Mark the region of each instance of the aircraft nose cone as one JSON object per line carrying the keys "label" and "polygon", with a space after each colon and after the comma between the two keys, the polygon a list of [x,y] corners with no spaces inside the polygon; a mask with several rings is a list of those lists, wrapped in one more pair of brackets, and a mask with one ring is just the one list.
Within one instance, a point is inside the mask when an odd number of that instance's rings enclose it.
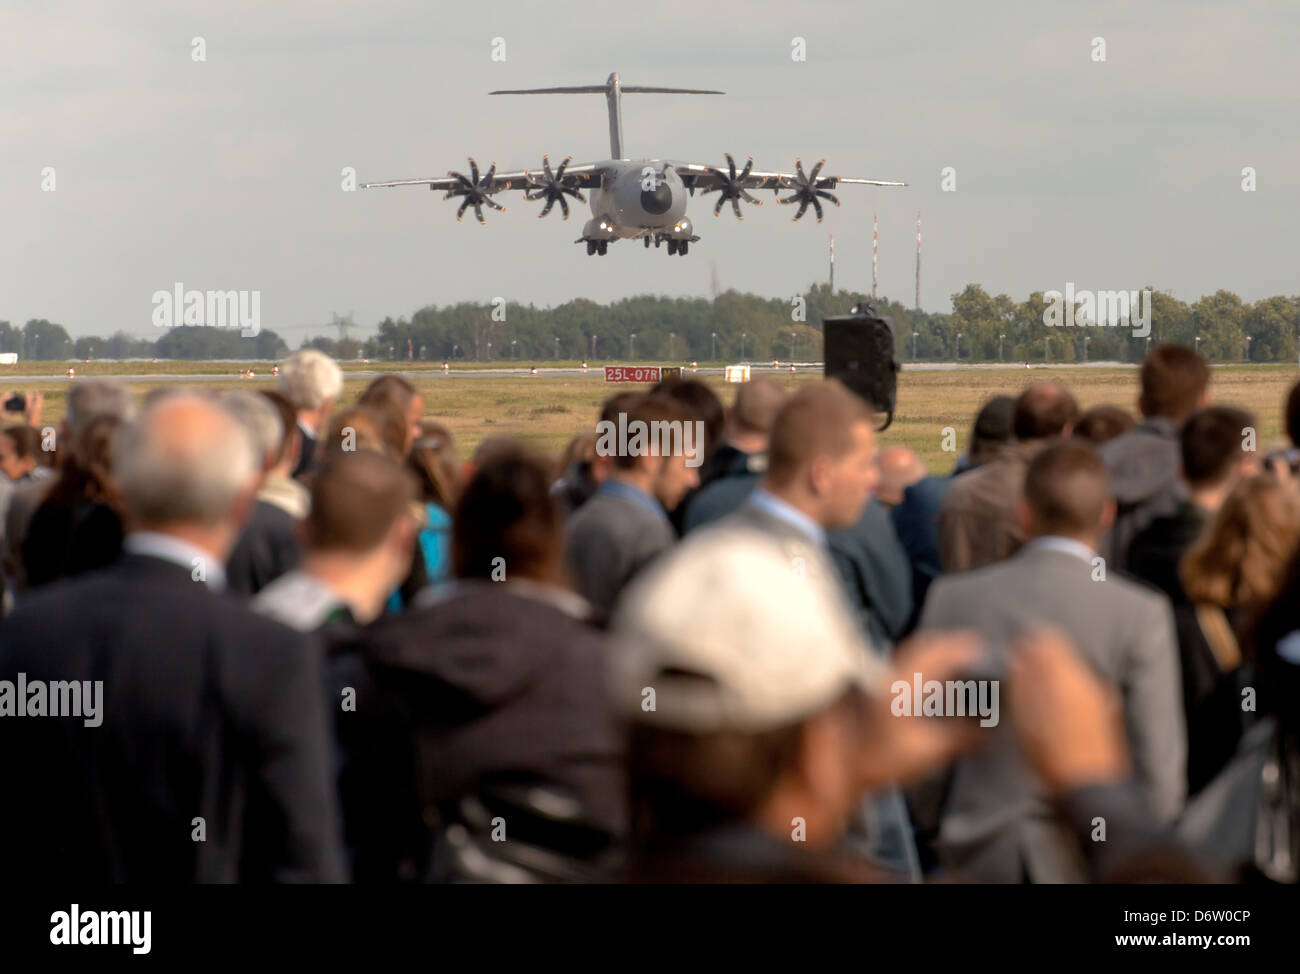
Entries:
{"label": "aircraft nose cone", "polygon": [[661,183],[653,190],[643,190],[640,195],[641,205],[646,212],[652,214],[661,214],[667,211],[672,203],[672,191],[666,183]]}

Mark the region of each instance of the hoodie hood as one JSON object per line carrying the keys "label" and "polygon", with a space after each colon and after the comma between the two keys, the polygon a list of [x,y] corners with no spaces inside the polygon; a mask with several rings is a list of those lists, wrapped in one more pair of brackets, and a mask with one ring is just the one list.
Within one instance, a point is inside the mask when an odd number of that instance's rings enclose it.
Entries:
{"label": "hoodie hood", "polygon": [[1108,468],[1110,492],[1120,505],[1138,505],[1168,490],[1179,483],[1178,472],[1181,460],[1176,425],[1173,420],[1163,417],[1150,417],[1131,431],[1101,445],[1100,453]]}
{"label": "hoodie hood", "polygon": [[495,707],[537,681],[541,673],[574,641],[598,636],[579,620],[585,605],[580,598],[561,589],[523,582],[457,581],[436,598],[371,630],[370,657],[380,666],[427,678],[440,696],[449,695],[485,707]]}

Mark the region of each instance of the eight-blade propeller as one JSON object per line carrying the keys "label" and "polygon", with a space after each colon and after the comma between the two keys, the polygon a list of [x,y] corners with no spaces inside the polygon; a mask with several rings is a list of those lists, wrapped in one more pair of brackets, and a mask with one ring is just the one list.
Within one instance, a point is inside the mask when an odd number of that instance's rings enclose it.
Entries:
{"label": "eight-blade propeller", "polygon": [[[796,166],[798,185],[792,188],[793,192],[790,197],[777,200],[783,205],[799,202],[800,206],[792,220],[797,220],[803,216],[810,204],[814,207],[819,224],[823,219],[823,210],[818,198],[827,199],[838,207],[840,201],[830,192],[816,188],[818,174],[826,160],[821,160],[814,166],[810,175],[805,176],[800,159],[796,159]],[[779,193],[781,187],[774,187],[774,193]]]}
{"label": "eight-blade propeller", "polygon": [[481,207],[484,204],[503,212],[507,209],[491,199],[491,189],[497,163],[493,163],[480,182],[478,166],[472,157],[467,160],[470,164],[471,174],[469,178],[458,172],[449,171],[448,176],[458,180],[459,184],[446,191],[443,200],[458,196],[465,197],[457,212],[457,221],[461,220],[467,207],[473,206],[475,215],[481,224],[485,224]]}
{"label": "eight-blade propeller", "polygon": [[701,190],[702,195],[716,191],[720,194],[714,209],[714,216],[718,216],[724,203],[729,201],[737,219],[744,220],[737,201],[743,199],[747,202],[762,206],[761,201],[749,194],[744,187],[744,182],[753,168],[753,156],[749,158],[744,168],[738,176],[733,157],[728,153],[726,157],[730,174],[709,166],[708,171],[722,184]]}
{"label": "eight-blade propeller", "polygon": [[565,195],[573,196],[578,202],[586,202],[586,198],[580,190],[575,177],[565,177],[564,172],[573,156],[568,156],[553,173],[549,163],[549,155],[543,155],[543,175],[539,176],[530,172],[525,172],[528,187],[525,191],[525,198],[529,200],[546,200],[545,205],[539,214],[539,218],[546,216],[558,200],[560,204],[564,221],[570,218],[570,210]]}

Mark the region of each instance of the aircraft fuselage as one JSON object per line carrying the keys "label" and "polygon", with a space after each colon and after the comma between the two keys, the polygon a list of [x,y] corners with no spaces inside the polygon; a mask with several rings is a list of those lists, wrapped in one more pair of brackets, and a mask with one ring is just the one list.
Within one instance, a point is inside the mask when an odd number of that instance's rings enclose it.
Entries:
{"label": "aircraft fuselage", "polygon": [[661,160],[616,160],[607,163],[601,187],[588,192],[593,218],[584,229],[584,238],[591,240],[627,239],[653,236],[668,239],[692,239],[693,231],[685,216],[689,193],[674,167]]}

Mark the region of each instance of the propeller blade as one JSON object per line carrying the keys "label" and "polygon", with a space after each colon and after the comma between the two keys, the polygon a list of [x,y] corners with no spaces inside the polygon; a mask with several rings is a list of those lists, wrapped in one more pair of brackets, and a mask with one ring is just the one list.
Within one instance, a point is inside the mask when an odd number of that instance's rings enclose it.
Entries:
{"label": "propeller blade", "polygon": [[558,180],[562,179],[565,170],[572,159],[571,154],[562,162],[556,171],[555,178]]}
{"label": "propeller blade", "polygon": [[476,216],[481,225],[485,225],[485,220],[479,202],[475,201],[473,204],[473,208]]}
{"label": "propeller blade", "polygon": [[799,209],[792,219],[796,221],[800,219],[807,209],[808,205],[809,205],[808,200],[804,199],[801,203]]}
{"label": "propeller blade", "polygon": [[549,163],[549,158],[548,154],[544,154],[543,165],[545,175],[548,181],[553,181],[553,173]]}
{"label": "propeller blade", "polygon": [[502,205],[496,202],[488,196],[483,196],[483,202],[492,208],[502,212],[504,212],[506,208]]}
{"label": "propeller blade", "polygon": [[742,215],[736,198],[731,198],[731,206],[737,219],[741,220],[745,219]]}
{"label": "propeller blade", "polygon": [[472,177],[472,181],[476,186],[479,181],[479,170],[475,160],[471,157],[467,160],[470,164]]}
{"label": "propeller blade", "polygon": [[586,203],[586,199],[583,193],[577,189],[567,189],[566,191],[575,197],[579,202]]}
{"label": "propeller blade", "polygon": [[748,159],[746,164],[740,175],[742,181],[747,178],[752,169],[754,161],[752,155]]}
{"label": "propeller blade", "polygon": [[471,198],[466,197],[461,204],[457,212],[457,218],[458,222],[461,221],[464,213],[467,208],[471,203]]}
{"label": "propeller blade", "polygon": [[815,194],[820,197],[828,200],[838,207],[840,206],[840,202],[837,197],[829,192],[820,190]]}
{"label": "propeller blade", "polygon": [[551,210],[555,202],[555,198],[551,197],[547,202],[539,214],[539,218],[546,216]]}
{"label": "propeller blade", "polygon": [[736,176],[736,169],[733,157],[730,153],[726,153],[725,157],[728,163],[729,172],[731,181],[735,182]]}
{"label": "propeller blade", "polygon": [[819,200],[814,196],[811,201],[814,208],[817,214],[817,222],[822,222],[824,214]]}
{"label": "propeller blade", "polygon": [[740,190],[740,195],[745,201],[754,205],[763,205],[762,201],[749,194],[745,189]]}
{"label": "propeller blade", "polygon": [[800,182],[806,183],[807,179],[804,173],[800,158],[796,158],[796,169]]}
{"label": "propeller blade", "polygon": [[818,175],[825,163],[825,159],[821,159],[814,167],[809,177],[809,183],[815,183]]}
{"label": "propeller blade", "polygon": [[722,207],[726,196],[720,195],[714,208],[714,216],[717,217],[720,213]]}
{"label": "propeller blade", "polygon": [[491,187],[490,186],[497,167],[495,161],[493,161],[481,185],[485,188]]}
{"label": "propeller blade", "polygon": [[570,214],[570,210],[566,199],[562,193],[558,198],[561,205],[563,219],[568,221]]}

